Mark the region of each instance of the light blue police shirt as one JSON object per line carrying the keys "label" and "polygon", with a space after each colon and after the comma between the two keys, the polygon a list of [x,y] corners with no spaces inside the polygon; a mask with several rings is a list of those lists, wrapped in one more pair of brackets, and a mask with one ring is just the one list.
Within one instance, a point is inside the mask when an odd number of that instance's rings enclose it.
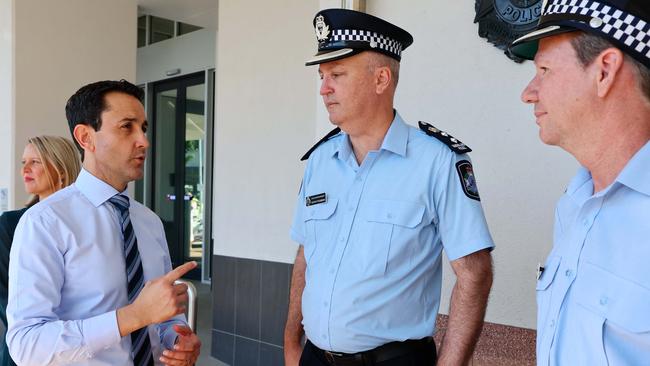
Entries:
{"label": "light blue police shirt", "polygon": [[[291,231],[291,239],[303,245],[307,263],[305,288],[302,297],[303,326],[307,337],[320,349],[350,353],[368,350],[389,342],[423,338],[434,334],[435,321],[439,306],[441,282],[441,254],[443,246],[449,259],[454,260],[493,245],[480,202],[466,195],[456,165],[470,159],[465,155],[458,155],[436,139],[407,124],[396,114],[379,150],[369,152],[359,167],[347,136],[344,132],[319,146],[308,161],[297,203]],[[306,198],[325,193],[326,202],[306,206]]]}
{"label": "light blue police shirt", "polygon": [[650,365],[650,141],[629,161],[612,185],[593,195],[593,182],[589,171],[582,167],[558,203],[556,211],[554,246],[544,266],[544,270],[537,284],[538,314],[537,357],[538,365]]}

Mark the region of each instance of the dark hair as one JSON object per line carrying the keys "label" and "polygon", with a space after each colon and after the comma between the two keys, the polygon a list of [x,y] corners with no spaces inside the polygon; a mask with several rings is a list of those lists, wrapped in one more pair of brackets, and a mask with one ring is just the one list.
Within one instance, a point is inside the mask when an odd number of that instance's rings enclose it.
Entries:
{"label": "dark hair", "polygon": [[106,110],[105,98],[104,97],[107,93],[118,92],[130,95],[136,98],[142,103],[144,96],[144,91],[135,85],[123,79],[118,81],[107,80],[95,82],[82,87],[68,99],[65,109],[69,127],[74,143],[81,152],[82,162],[84,157],[84,151],[74,137],[73,132],[76,125],[82,124],[91,126],[96,131],[100,130],[102,122],[101,117],[102,112]]}
{"label": "dark hair", "polygon": [[[586,32],[578,32],[577,36],[571,39],[571,43],[576,53],[578,59],[583,67],[588,67],[603,50],[610,48],[619,48],[604,37]],[[625,59],[634,66],[637,75],[637,82],[646,99],[650,101],[650,68],[649,68],[624,52]]]}

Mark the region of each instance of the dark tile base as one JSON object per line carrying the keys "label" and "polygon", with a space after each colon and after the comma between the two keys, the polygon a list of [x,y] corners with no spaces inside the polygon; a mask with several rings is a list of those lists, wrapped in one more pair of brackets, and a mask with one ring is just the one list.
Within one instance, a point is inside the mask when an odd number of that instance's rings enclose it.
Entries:
{"label": "dark tile base", "polygon": [[222,256],[213,256],[212,296],[213,302],[213,319],[211,356],[227,364],[234,366],[280,366],[284,365],[283,354],[283,336],[288,306],[290,279],[292,265],[288,264]]}

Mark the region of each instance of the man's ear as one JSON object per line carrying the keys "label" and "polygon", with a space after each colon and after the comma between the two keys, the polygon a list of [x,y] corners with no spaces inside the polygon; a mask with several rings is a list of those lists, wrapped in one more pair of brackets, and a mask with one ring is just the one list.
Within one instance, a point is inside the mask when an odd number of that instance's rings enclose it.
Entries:
{"label": "man's ear", "polygon": [[393,76],[390,68],[386,66],[382,66],[377,68],[375,72],[376,79],[376,94],[383,94],[390,86],[392,82],[392,78]]}
{"label": "man's ear", "polygon": [[624,58],[623,52],[616,48],[608,48],[600,53],[594,61],[594,67],[596,67],[597,75],[597,81],[596,79],[598,96],[602,98],[606,96],[612,89],[615,82],[620,76],[620,72],[623,66]]}
{"label": "man's ear", "polygon": [[73,135],[77,143],[81,146],[84,151],[89,152],[95,152],[95,130],[89,125],[79,124],[75,126],[73,131]]}

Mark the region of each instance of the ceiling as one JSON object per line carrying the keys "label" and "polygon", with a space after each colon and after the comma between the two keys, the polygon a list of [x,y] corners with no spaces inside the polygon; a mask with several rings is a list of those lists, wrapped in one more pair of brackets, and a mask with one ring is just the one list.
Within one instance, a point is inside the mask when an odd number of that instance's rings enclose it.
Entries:
{"label": "ceiling", "polygon": [[137,0],[139,15],[143,14],[152,15],[203,27],[211,29],[217,29],[218,0]]}

